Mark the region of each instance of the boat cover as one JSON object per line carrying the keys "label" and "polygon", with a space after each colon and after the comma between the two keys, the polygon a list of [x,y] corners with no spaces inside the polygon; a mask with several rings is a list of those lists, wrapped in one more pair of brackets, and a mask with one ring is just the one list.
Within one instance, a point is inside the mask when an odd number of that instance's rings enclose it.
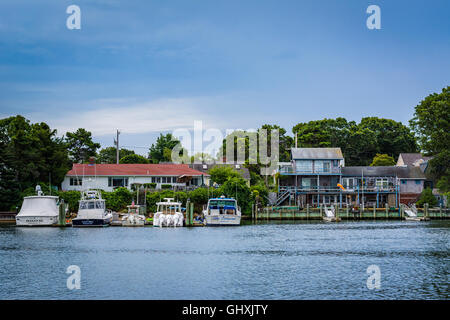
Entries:
{"label": "boat cover", "polygon": [[59,216],[59,210],[57,204],[58,197],[52,196],[34,196],[30,197],[25,197],[20,211],[17,216]]}

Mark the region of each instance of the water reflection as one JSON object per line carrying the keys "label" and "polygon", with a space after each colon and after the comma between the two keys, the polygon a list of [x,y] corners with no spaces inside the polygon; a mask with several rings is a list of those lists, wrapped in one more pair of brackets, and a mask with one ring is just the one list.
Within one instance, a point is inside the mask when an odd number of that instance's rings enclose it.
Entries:
{"label": "water reflection", "polygon": [[[235,228],[183,228],[171,229],[149,228],[114,228],[90,229],[54,228],[24,228],[0,227],[0,299],[6,299],[263,299],[448,299],[449,253],[448,233],[450,221],[411,222],[393,221],[367,221],[334,223],[306,222],[276,222],[249,224]],[[80,266],[82,273],[82,289],[71,291],[66,288],[66,267],[73,264]],[[374,263],[381,268],[381,290],[368,290],[366,268]]]}

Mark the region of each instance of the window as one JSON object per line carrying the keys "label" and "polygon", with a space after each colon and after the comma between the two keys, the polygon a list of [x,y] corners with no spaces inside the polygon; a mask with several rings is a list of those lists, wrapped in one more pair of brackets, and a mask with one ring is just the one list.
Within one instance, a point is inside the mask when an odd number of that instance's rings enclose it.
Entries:
{"label": "window", "polygon": [[377,178],[376,181],[376,187],[379,189],[387,189],[389,184],[388,179],[389,178]]}
{"label": "window", "polygon": [[128,185],[128,178],[118,177],[109,177],[108,180],[108,187],[127,187]]}
{"label": "window", "polygon": [[162,183],[167,183],[167,177],[162,177]]}
{"label": "window", "polygon": [[156,177],[156,183],[161,183],[161,177]]}
{"label": "window", "polygon": [[302,189],[310,189],[311,187],[311,179],[309,178],[302,178],[301,182],[302,186]]}
{"label": "window", "polygon": [[317,173],[327,173],[331,172],[331,163],[330,161],[316,160],[314,164],[314,172]]}
{"label": "window", "polygon": [[177,183],[177,177],[172,177],[172,183]]}
{"label": "window", "polygon": [[312,174],[313,168],[313,164],[312,160],[296,160],[296,171],[299,172],[311,172]]}
{"label": "window", "polygon": [[401,180],[401,184],[406,184],[408,182],[405,180]]}
{"label": "window", "polygon": [[342,179],[344,188],[349,189],[354,189],[356,187],[356,183],[354,178],[344,178]]}
{"label": "window", "polygon": [[421,180],[415,180],[415,182],[418,186],[419,185],[421,184]]}
{"label": "window", "polygon": [[81,186],[82,184],[82,178],[70,178],[70,186]]}

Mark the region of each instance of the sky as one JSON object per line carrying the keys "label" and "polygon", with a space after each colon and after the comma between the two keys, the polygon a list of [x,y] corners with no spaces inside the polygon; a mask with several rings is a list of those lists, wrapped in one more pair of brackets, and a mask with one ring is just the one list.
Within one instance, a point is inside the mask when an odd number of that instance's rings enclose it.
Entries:
{"label": "sky", "polygon": [[[120,141],[122,146],[145,155],[160,132],[171,132],[180,128],[192,129],[195,121],[202,121],[203,128],[232,129],[253,129],[265,124],[278,124],[290,134],[294,125],[300,122],[340,116],[357,121],[366,116],[389,118],[407,124],[413,115],[415,106],[428,95],[450,85],[450,1],[403,1],[317,0],[313,1],[215,0],[151,1],[123,0],[1,0],[0,5],[0,118],[20,114],[34,122],[46,122],[60,134],[82,127],[92,132],[95,140],[104,147],[112,146],[116,128],[121,131]],[[81,12],[81,29],[69,30],[66,25],[68,5],[79,5]],[[368,5],[378,5],[381,10],[381,29],[369,30],[366,25]]]}

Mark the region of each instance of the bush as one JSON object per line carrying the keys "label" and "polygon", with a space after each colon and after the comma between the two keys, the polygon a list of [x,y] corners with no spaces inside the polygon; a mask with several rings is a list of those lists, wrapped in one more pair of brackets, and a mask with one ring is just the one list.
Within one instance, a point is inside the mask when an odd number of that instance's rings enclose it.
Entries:
{"label": "bush", "polygon": [[172,189],[172,185],[170,184],[162,184],[161,187],[161,189]]}
{"label": "bush", "polygon": [[121,164],[148,164],[149,162],[150,161],[146,158],[140,155],[134,154],[130,154],[120,159],[119,162]]}
{"label": "bush", "polygon": [[73,190],[69,191],[61,191],[58,193],[59,197],[63,199],[69,206],[69,213],[76,212],[74,213],[78,212],[79,202],[81,198],[81,192]]}
{"label": "bush", "polygon": [[431,207],[435,206],[438,202],[436,198],[432,193],[432,189],[431,188],[427,188],[423,190],[419,199],[416,203],[416,205],[422,207],[426,202]]}
{"label": "bush", "polygon": [[143,184],[145,188],[151,189],[155,189],[157,185],[157,183],[146,183],[144,184]]}
{"label": "bush", "polygon": [[117,212],[122,210],[126,208],[127,206],[131,204],[133,198],[133,194],[126,188],[122,187],[120,187],[111,192],[102,192],[102,195],[105,200],[107,208]]}
{"label": "bush", "polygon": [[212,181],[215,182],[220,185],[224,184],[229,178],[237,177],[241,177],[239,173],[238,172],[233,170],[231,167],[225,166],[221,167],[217,166],[212,168],[209,172]]}
{"label": "bush", "polygon": [[232,197],[236,199],[240,208],[241,206],[242,213],[247,215],[251,214],[251,206],[253,202],[252,194],[244,179],[239,177],[234,177],[229,179],[223,184],[222,189],[223,193],[228,197]]}

